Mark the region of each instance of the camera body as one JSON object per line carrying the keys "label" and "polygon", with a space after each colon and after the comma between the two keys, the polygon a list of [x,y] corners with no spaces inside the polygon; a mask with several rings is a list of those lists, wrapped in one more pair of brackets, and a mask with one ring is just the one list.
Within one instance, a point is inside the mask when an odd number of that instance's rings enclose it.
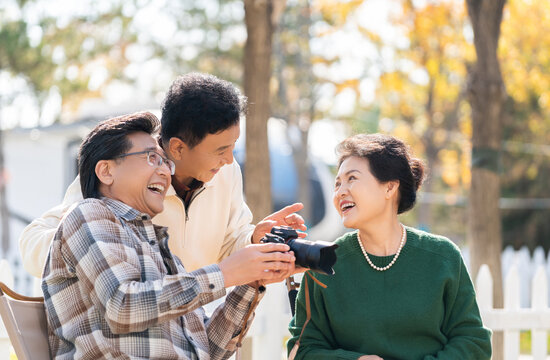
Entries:
{"label": "camera body", "polygon": [[313,271],[328,275],[333,275],[334,271],[332,267],[336,262],[337,258],[335,252],[338,245],[332,243],[321,241],[312,242],[307,240],[299,239],[297,231],[289,227],[283,226],[276,226],[272,228],[271,232],[267,234],[259,241],[263,243],[282,243],[287,244],[294,253],[296,260],[296,265],[307,268]]}

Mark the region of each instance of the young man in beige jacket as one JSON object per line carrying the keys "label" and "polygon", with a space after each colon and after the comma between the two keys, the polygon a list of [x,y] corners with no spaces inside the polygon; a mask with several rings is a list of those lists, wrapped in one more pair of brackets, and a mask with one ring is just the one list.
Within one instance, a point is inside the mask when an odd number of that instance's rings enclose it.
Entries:
{"label": "young man in beige jacket", "polygon": [[[300,230],[306,230],[303,218],[295,212],[303,208],[302,204],[293,204],[267,217],[255,226],[251,224],[252,215],[243,198],[242,185],[242,176],[239,165],[234,161],[232,152],[239,134],[239,122],[245,111],[247,101],[232,84],[211,75],[193,73],[178,77],[170,87],[162,106],[161,133],[162,146],[166,154],[176,165],[175,173],[172,177],[172,186],[168,189],[164,203],[164,210],[152,219],[155,224],[168,227],[170,250],[181,259],[187,271],[192,271],[210,264],[217,263],[235,251],[251,243],[258,243],[262,236],[276,225],[288,225]],[[49,247],[60,221],[71,205],[82,199],[78,177],[69,187],[62,203],[28,225],[20,236],[19,243],[25,269],[34,276],[41,277]]]}

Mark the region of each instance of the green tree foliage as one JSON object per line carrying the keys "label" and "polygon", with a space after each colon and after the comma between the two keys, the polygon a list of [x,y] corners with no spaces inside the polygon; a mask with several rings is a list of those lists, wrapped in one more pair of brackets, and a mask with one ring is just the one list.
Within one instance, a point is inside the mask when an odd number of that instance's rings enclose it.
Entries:
{"label": "green tree foliage", "polygon": [[0,70],[25,79],[36,95],[39,102],[44,99],[48,91],[53,88],[61,95],[65,112],[75,111],[85,98],[105,96],[104,89],[114,81],[132,85],[141,82],[141,66],[149,62],[157,62],[163,81],[154,81],[148,89],[152,96],[165,91],[174,77],[184,72],[199,71],[211,73],[241,85],[242,79],[242,55],[246,33],[242,1],[232,0],[213,1],[209,0],[199,2],[188,0],[167,3],[163,6],[152,0],[111,1],[87,0],[78,5],[72,5],[72,11],[61,12],[48,9],[49,2],[45,0],[33,0],[21,1],[9,0],[0,7]]}
{"label": "green tree foliage", "polygon": [[[74,109],[84,97],[99,96],[101,88],[111,80],[125,77],[122,71],[128,63],[125,54],[126,47],[136,39],[135,35],[129,28],[132,20],[122,14],[122,4],[115,4],[108,9],[91,11],[84,14],[77,14],[61,18],[45,10],[48,2],[38,0],[34,1],[6,2],[0,10],[0,70],[25,79],[37,96],[39,103],[53,86],[62,97],[64,105]],[[105,80],[90,84],[94,69],[99,67],[104,68]]]}
{"label": "green tree foliage", "polygon": [[174,75],[192,71],[196,71],[210,73],[237,84],[242,85],[243,71],[242,61],[244,45],[246,40],[246,28],[244,24],[244,11],[243,0],[222,0],[218,1],[208,0],[202,1],[184,0],[182,1],[167,2],[161,9],[162,14],[172,21],[175,27],[172,36],[168,39],[158,39],[150,38],[146,45],[154,47],[153,56],[160,58],[167,63],[168,68]]}

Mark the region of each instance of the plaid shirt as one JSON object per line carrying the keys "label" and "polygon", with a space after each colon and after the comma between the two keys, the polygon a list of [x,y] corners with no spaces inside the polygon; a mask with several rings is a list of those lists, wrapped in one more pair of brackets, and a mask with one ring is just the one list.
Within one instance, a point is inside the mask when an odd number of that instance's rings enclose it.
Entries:
{"label": "plaid shirt", "polygon": [[224,304],[220,305],[209,320],[201,306],[225,295],[224,280],[218,265],[212,265],[187,273],[177,257],[173,257],[168,249],[166,228],[153,225],[149,216],[113,199],[86,199],[72,210],[61,223],[51,246],[43,275],[42,286],[45,299],[51,356],[59,359],[227,359],[236,349],[236,343],[248,310],[258,305],[254,300],[256,290],[249,286],[239,286],[229,293]]}

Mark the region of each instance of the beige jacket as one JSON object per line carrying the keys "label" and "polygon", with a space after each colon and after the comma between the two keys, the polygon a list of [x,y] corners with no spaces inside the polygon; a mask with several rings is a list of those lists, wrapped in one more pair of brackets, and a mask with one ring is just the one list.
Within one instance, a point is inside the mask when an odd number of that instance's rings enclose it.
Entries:
{"label": "beige jacket", "polygon": [[[243,198],[242,175],[239,166],[235,160],[232,164],[222,167],[213,179],[195,192],[187,213],[181,199],[177,196],[173,187],[169,188],[164,203],[164,211],[152,219],[155,224],[168,227],[169,239],[169,246],[172,252],[180,258],[188,272],[218,262],[235,251],[251,243],[251,237],[254,227],[251,223],[252,215]],[[41,277],[49,248],[61,219],[71,206],[82,199],[78,176],[69,187],[62,203],[48,211],[25,228],[20,237],[19,242],[24,267],[32,276]]]}

